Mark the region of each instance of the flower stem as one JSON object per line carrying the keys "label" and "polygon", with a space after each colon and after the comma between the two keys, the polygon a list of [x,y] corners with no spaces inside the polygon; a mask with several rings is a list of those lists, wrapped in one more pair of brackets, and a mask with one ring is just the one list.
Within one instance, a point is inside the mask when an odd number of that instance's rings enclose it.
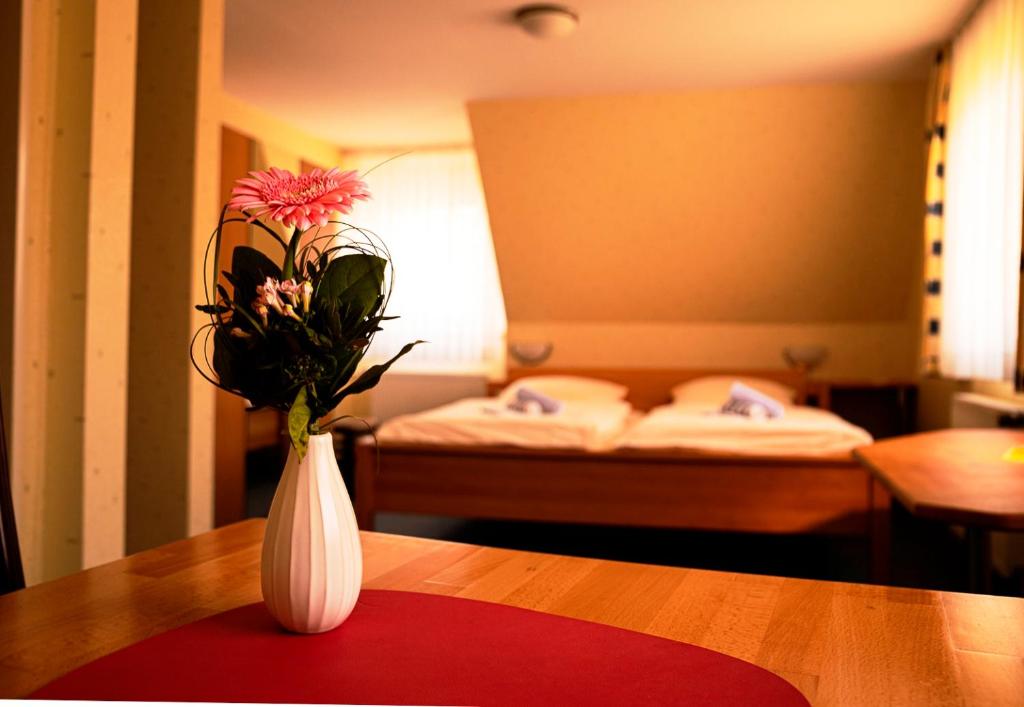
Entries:
{"label": "flower stem", "polygon": [[282,269],[282,280],[288,280],[294,277],[295,259],[302,233],[300,229],[296,227],[288,245]]}

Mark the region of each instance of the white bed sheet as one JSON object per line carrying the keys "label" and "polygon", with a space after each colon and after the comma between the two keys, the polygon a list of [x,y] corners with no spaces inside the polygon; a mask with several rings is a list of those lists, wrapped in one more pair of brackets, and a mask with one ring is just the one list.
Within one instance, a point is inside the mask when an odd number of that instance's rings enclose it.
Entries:
{"label": "white bed sheet", "polygon": [[681,403],[656,408],[625,431],[618,443],[618,447],[645,449],[684,449],[719,452],[742,455],[773,456],[831,456],[844,453],[873,441],[869,433],[828,411],[804,406],[786,406],[784,417],[775,419],[755,419],[739,415],[720,414],[718,407],[705,404]]}
{"label": "white bed sheet", "polygon": [[377,434],[380,441],[464,445],[507,445],[532,448],[600,450],[612,448],[633,415],[631,405],[622,401],[565,401],[562,410],[555,414],[528,414],[510,410],[493,398],[469,398],[419,413],[396,417],[384,424]]}

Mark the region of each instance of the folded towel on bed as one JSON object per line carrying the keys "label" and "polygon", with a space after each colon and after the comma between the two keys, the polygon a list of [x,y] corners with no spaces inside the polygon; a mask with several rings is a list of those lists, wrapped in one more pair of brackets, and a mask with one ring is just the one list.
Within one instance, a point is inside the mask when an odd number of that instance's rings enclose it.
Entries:
{"label": "folded towel on bed", "polygon": [[526,413],[556,414],[561,411],[564,404],[560,401],[526,387],[520,387],[516,392],[515,399],[509,402],[507,408]]}
{"label": "folded towel on bed", "polygon": [[738,381],[732,384],[729,399],[722,405],[721,413],[741,415],[756,419],[775,418],[780,418],[784,416],[785,407],[783,403]]}

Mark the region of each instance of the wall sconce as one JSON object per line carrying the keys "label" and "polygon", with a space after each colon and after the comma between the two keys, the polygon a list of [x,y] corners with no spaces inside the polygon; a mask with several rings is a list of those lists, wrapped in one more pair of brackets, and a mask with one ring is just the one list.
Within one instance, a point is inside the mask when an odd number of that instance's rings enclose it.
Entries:
{"label": "wall sconce", "polygon": [[828,350],[825,346],[819,345],[796,345],[783,348],[782,355],[788,366],[803,373],[808,373],[819,366],[827,358]]}
{"label": "wall sconce", "polygon": [[509,353],[520,365],[530,367],[540,365],[550,357],[555,346],[550,342],[512,342],[509,346]]}

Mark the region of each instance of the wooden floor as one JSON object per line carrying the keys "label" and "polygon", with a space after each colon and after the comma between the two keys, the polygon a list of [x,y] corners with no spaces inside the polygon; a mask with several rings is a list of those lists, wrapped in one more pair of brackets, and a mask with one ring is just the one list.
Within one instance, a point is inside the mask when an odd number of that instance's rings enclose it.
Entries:
{"label": "wooden floor", "polygon": [[[369,533],[363,535],[366,587],[426,592],[481,599],[599,622],[697,644],[759,664],[791,681],[817,705],[1019,705],[1024,694],[1024,600],[664,567],[505,550]],[[0,697],[23,695],[84,662],[167,629],[259,599],[258,564],[263,521],[251,521],[0,598]]]}

